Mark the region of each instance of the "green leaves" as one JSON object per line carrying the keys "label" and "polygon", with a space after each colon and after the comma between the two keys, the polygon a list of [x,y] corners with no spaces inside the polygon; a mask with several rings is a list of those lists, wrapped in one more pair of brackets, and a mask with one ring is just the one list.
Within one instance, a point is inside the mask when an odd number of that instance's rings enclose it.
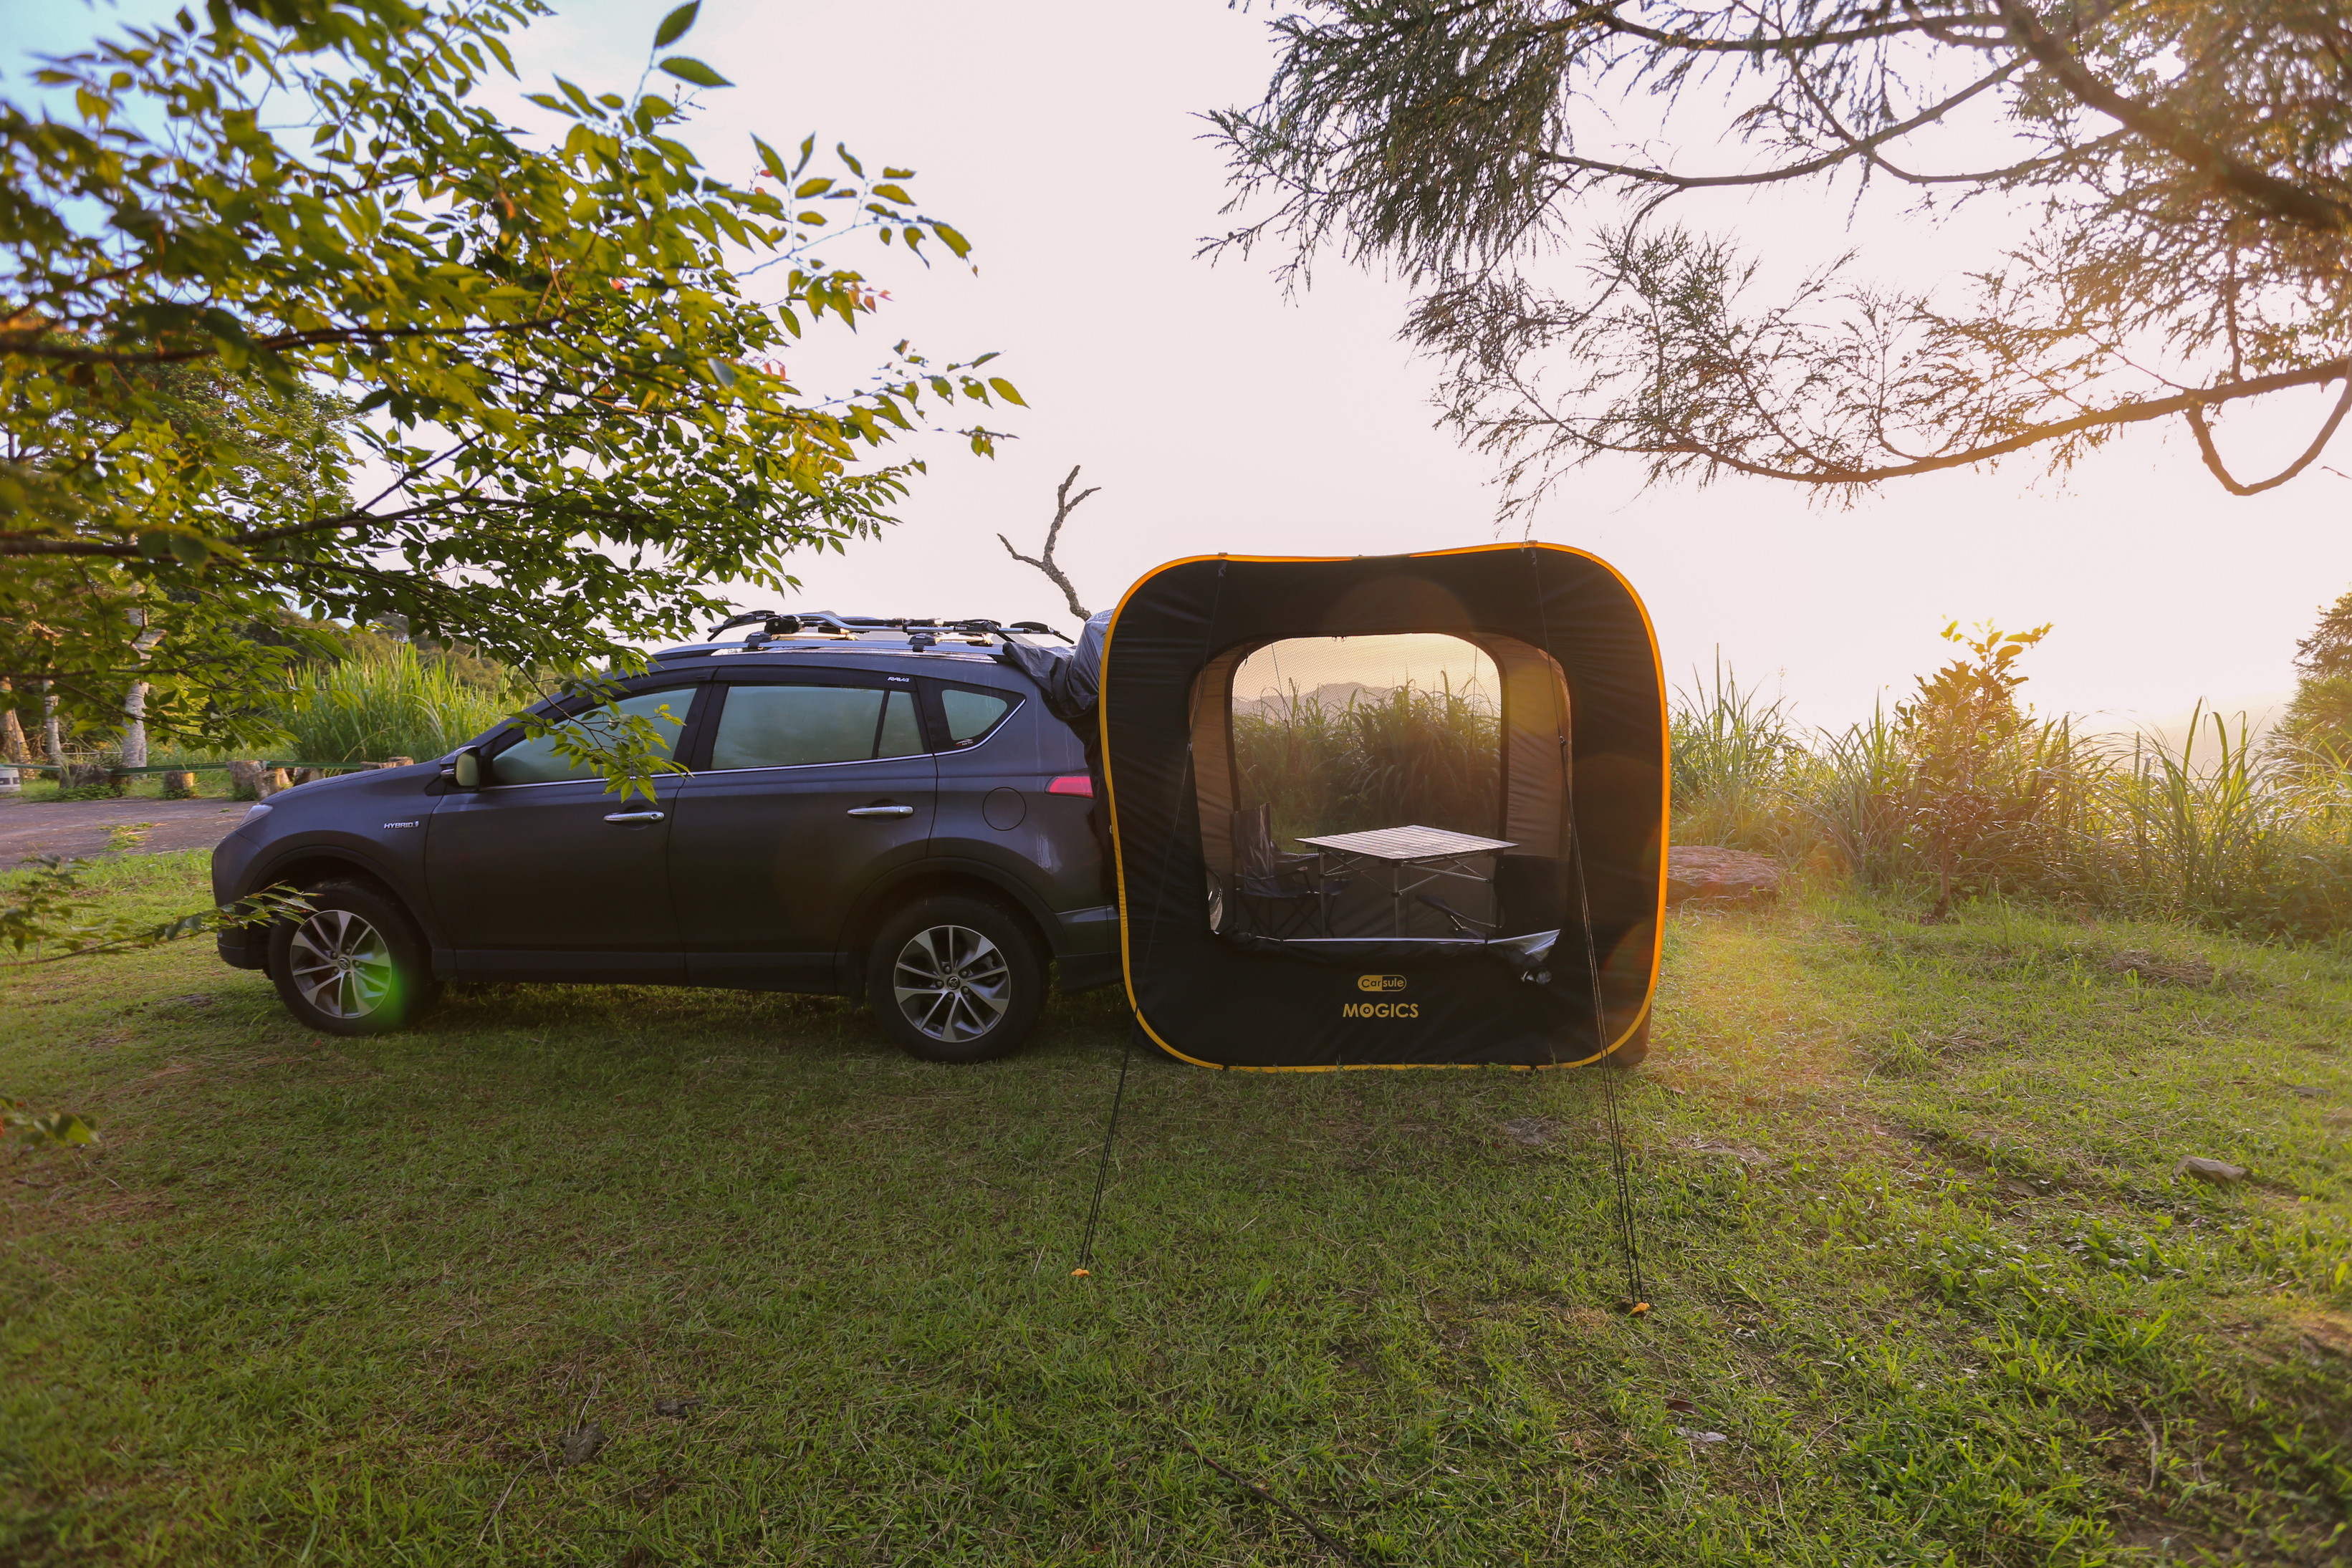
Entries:
{"label": "green leaves", "polygon": [[[148,948],[237,925],[261,924],[309,913],[311,906],[293,889],[277,886],[240,902],[152,923],[129,916],[94,917],[89,912],[98,900],[81,883],[89,864],[44,854],[0,891],[0,940],[18,956],[0,962],[0,967],[54,962],[68,958]],[[29,950],[45,947],[50,950],[31,957],[23,956]]]}
{"label": "green leaves", "polygon": [[734,84],[702,61],[689,57],[677,56],[660,61],[658,68],[669,75],[695,85],[707,88],[724,88]]}
{"label": "green leaves", "polygon": [[653,47],[657,49],[667,47],[678,40],[694,26],[699,11],[699,0],[689,0],[688,4],[679,5],[666,16],[656,30]]}
{"label": "green leaves", "polygon": [[0,1100],[0,1126],[5,1126],[11,1137],[32,1145],[85,1145],[97,1142],[97,1134],[89,1124],[78,1114],[67,1112],[32,1113],[26,1102],[19,1100]]}
{"label": "green leaves", "polygon": [[[475,0],[456,11],[344,6],[334,32],[301,36],[249,10],[100,44],[45,69],[84,104],[77,124],[42,122],[0,106],[0,261],[16,326],[0,342],[0,666],[16,676],[0,706],[37,704],[45,680],[65,723],[100,739],[119,724],[125,685],[148,682],[150,730],[184,741],[268,748],[289,666],[333,653],[323,625],[399,614],[417,637],[464,642],[514,665],[567,671],[689,632],[724,609],[711,583],[789,587],[788,558],[878,538],[919,467],[885,453],[949,398],[987,400],[964,366],[930,367],[902,342],[850,389],[794,387],[782,370],[788,350],[824,326],[856,327],[890,304],[860,273],[807,254],[870,231],[962,240],[918,209],[904,169],[874,186],[854,156],[818,171],[813,133],[792,158],[756,137],[761,179],[739,188],[705,172],[676,129],[689,110],[661,93],[628,99],[555,79],[530,100],[562,119],[551,141],[528,137],[472,95],[535,0]],[[695,24],[691,5],[664,17],[656,68],[695,86],[725,85],[702,61],[660,53]],[[315,106],[297,125],[260,111],[266,92]]]}

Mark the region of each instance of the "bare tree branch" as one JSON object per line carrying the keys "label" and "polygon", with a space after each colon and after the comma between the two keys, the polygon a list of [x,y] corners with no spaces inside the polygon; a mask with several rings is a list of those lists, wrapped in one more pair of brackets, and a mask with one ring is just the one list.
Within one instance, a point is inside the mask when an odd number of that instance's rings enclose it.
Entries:
{"label": "bare tree branch", "polygon": [[1041,557],[1032,557],[1020,553],[1002,533],[998,537],[1013,559],[1039,570],[1062,591],[1071,612],[1083,622],[1090,614],[1082,603],[1073,583],[1053,559],[1058,537],[1066,520],[1080,503],[1097,492],[1100,486],[1087,488],[1073,497],[1070,492],[1078,476],[1081,467],[1076,465],[1056,490],[1056,511],[1048,530]]}

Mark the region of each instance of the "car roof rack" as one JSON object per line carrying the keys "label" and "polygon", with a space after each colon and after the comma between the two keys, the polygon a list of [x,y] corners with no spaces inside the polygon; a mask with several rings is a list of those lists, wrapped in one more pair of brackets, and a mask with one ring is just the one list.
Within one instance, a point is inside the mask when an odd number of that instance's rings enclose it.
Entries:
{"label": "car roof rack", "polygon": [[[734,628],[758,626],[739,646],[747,651],[773,643],[866,642],[919,649],[934,646],[943,638],[958,638],[968,645],[1002,646],[1047,636],[1066,643],[1068,639],[1042,622],[1028,621],[1003,623],[990,618],[882,617],[844,615],[829,611],[782,612],[762,609],[736,614],[712,629],[709,636],[715,641]],[[697,650],[675,649],[668,652],[680,653]]]}

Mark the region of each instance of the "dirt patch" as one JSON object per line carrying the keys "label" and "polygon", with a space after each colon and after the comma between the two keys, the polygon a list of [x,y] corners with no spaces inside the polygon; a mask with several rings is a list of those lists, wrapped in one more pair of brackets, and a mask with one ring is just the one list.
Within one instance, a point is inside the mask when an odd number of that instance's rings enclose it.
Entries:
{"label": "dirt patch", "polygon": [[[213,848],[239,824],[249,807],[245,803],[206,800],[123,800],[100,801],[17,801],[0,805],[0,868],[12,867],[25,858],[51,854],[83,860],[110,852],[159,852]],[[138,833],[127,831],[143,823],[147,831]]]}
{"label": "dirt patch", "polygon": [[2147,950],[2130,949],[2117,953],[2106,962],[2110,972],[2136,977],[2143,983],[2210,988],[2219,977],[2219,972],[2210,964],[2196,958],[2168,959]]}
{"label": "dirt patch", "polygon": [[1759,1150],[1741,1145],[1714,1143],[1695,1139],[1676,1140],[1675,1146],[1701,1155],[1730,1159],[1746,1167],[1763,1168],[1778,1164],[1775,1156]]}

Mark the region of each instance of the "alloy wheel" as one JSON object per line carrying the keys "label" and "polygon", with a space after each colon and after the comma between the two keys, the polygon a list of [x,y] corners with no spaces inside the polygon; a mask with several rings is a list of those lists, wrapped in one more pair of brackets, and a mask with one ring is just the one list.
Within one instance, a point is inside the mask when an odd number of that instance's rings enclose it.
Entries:
{"label": "alloy wheel", "polygon": [[339,1019],[357,1019],[376,1012],[392,998],[398,977],[387,942],[374,925],[357,914],[329,908],[314,913],[295,930],[289,950],[291,978],[303,999],[320,1013]]}
{"label": "alloy wheel", "polygon": [[897,1003],[911,1025],[931,1040],[951,1044],[966,1042],[986,1033],[1003,1017],[1012,1001],[1012,971],[1002,951],[982,934],[967,926],[946,925],[918,931],[901,949],[895,962],[892,978]]}

